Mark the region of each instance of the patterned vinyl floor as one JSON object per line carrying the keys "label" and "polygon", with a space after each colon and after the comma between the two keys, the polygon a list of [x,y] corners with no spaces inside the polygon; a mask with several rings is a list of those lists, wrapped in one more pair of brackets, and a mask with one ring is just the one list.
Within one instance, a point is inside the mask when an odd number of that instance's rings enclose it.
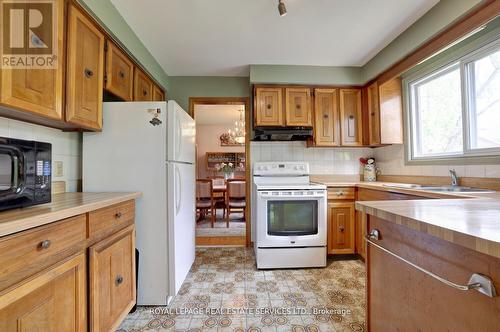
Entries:
{"label": "patterned vinyl floor", "polygon": [[141,307],[134,313],[129,315],[117,331],[242,331],[254,332],[261,331],[286,331],[305,332],[328,331],[365,331],[365,266],[360,260],[329,260],[327,267],[322,269],[297,269],[260,271],[256,269],[253,249],[245,248],[204,248],[197,250],[196,260],[180,291],[169,307]]}

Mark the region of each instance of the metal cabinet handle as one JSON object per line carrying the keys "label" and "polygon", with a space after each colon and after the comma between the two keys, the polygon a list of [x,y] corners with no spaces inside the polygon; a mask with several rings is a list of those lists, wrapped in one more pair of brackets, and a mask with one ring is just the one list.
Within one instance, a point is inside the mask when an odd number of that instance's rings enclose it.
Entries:
{"label": "metal cabinet handle", "polygon": [[476,290],[489,297],[496,297],[496,291],[492,281],[489,277],[478,273],[472,274],[467,285],[462,285],[454,283],[423,268],[407,260],[378,244],[372,241],[380,240],[380,230],[374,229],[364,237],[366,242],[398,259],[420,271],[445,284],[451,287],[461,291]]}
{"label": "metal cabinet handle", "polygon": [[344,194],[345,193],[341,191],[337,193],[339,196],[343,196]]}
{"label": "metal cabinet handle", "polygon": [[297,104],[296,107],[296,109],[301,109],[301,105],[299,104]]}
{"label": "metal cabinet handle", "polygon": [[119,74],[120,78],[124,78],[125,76],[125,75],[123,71],[119,71]]}
{"label": "metal cabinet handle", "polygon": [[122,276],[120,275],[118,275],[115,280],[115,282],[116,286],[117,286],[123,283],[123,279],[124,280]]}
{"label": "metal cabinet handle", "polygon": [[146,96],[148,95],[147,90],[143,90],[143,95]]}
{"label": "metal cabinet handle", "polygon": [[344,232],[345,228],[344,230],[344,227],[340,226],[342,227],[339,227],[339,231],[342,232]]}
{"label": "metal cabinet handle", "polygon": [[352,120],[353,118],[354,120],[354,116],[352,115],[351,114],[348,118]]}
{"label": "metal cabinet handle", "polygon": [[266,105],[267,109],[271,109],[272,107],[272,105],[270,104],[268,104]]}
{"label": "metal cabinet handle", "polygon": [[328,114],[324,114],[323,117],[324,119],[328,119],[329,117],[329,115]]}
{"label": "metal cabinet handle", "polygon": [[51,245],[51,241],[49,240],[45,240],[40,243],[40,247],[43,249],[48,249]]}
{"label": "metal cabinet handle", "polygon": [[117,212],[115,215],[116,220],[117,219],[120,219],[122,217],[122,213],[121,212]]}
{"label": "metal cabinet handle", "polygon": [[85,76],[88,78],[92,77],[93,75],[93,71],[87,68],[84,71]]}

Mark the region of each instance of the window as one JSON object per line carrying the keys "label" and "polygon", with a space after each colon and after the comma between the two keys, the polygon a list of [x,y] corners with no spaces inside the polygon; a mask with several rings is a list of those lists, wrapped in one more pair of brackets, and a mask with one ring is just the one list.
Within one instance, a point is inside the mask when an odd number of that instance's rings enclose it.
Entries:
{"label": "window", "polygon": [[500,39],[439,68],[429,68],[405,80],[406,84],[410,142],[409,161],[465,158],[471,156],[500,156]]}

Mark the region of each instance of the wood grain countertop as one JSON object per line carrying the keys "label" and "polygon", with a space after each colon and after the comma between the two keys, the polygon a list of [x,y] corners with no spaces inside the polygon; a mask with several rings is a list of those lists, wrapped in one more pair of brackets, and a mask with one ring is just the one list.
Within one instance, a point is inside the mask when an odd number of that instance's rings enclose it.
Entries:
{"label": "wood grain countertop", "polygon": [[78,215],[126,201],[135,199],[143,195],[139,192],[132,192],[114,193],[111,192],[107,193],[63,193],[53,195],[51,203],[16,209],[0,212],[0,237],[54,222],[63,219]]}
{"label": "wood grain countertop", "polygon": [[387,186],[395,183],[379,182],[365,182],[361,181],[336,179],[330,180],[315,180],[330,188],[345,187],[355,187],[414,195],[434,199],[416,200],[356,201],[356,209],[367,214],[414,229],[485,254],[500,258],[500,192],[488,193],[439,193],[411,188],[396,188]]}

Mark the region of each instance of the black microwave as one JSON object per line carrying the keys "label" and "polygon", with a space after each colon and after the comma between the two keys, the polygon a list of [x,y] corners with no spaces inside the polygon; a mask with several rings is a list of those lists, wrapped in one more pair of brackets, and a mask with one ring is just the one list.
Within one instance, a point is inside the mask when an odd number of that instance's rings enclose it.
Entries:
{"label": "black microwave", "polygon": [[0,211],[8,209],[23,207],[51,202],[51,144],[42,142],[5,138],[0,137]]}

